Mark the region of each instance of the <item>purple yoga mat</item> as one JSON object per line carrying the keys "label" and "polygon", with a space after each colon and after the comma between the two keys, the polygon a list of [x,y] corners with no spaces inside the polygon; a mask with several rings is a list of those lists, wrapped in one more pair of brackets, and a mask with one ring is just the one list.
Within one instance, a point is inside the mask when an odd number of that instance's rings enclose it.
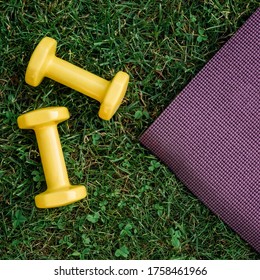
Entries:
{"label": "purple yoga mat", "polygon": [[260,87],[259,83],[260,51],[260,9],[258,9],[237,32],[217,53],[143,134],[140,139],[141,143],[162,160],[185,185],[206,205],[255,249],[260,253],[260,115]]}

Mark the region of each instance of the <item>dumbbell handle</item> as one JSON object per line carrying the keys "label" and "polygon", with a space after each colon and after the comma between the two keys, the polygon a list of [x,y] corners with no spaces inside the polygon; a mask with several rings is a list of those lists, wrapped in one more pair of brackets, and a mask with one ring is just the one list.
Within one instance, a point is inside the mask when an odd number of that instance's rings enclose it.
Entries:
{"label": "dumbbell handle", "polygon": [[70,186],[70,184],[63,154],[59,136],[56,124],[52,124],[47,126],[34,128],[37,140],[41,158],[43,168],[47,185],[48,190],[57,190],[66,187]]}
{"label": "dumbbell handle", "polygon": [[110,82],[100,77],[70,63],[64,60],[54,56],[51,60],[46,70],[46,77],[50,78],[58,82],[76,90],[100,102],[102,102],[105,96],[106,90],[109,86]]}

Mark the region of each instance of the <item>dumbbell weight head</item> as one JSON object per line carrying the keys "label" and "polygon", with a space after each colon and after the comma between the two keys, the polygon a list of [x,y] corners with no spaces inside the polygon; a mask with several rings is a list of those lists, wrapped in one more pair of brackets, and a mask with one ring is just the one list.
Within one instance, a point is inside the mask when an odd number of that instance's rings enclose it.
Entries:
{"label": "dumbbell weight head", "polygon": [[120,105],[121,104],[126,92],[129,80],[129,75],[124,72],[120,71],[115,76],[110,83],[110,85],[106,93],[105,97],[101,103],[100,109],[99,112],[99,117],[105,120],[108,120],[112,118],[112,117],[118,109]]}
{"label": "dumbbell weight head", "polygon": [[51,38],[47,37],[45,37],[37,46],[34,51],[31,57],[28,65],[26,70],[25,79],[26,83],[36,87],[37,86],[41,83],[43,79],[46,75],[46,70],[51,60],[55,57],[57,45],[57,41]]}
{"label": "dumbbell weight head", "polygon": [[65,107],[47,107],[49,108],[44,108],[35,110],[19,116],[17,120],[19,128],[24,129],[31,129],[38,128],[42,126],[51,125],[49,124],[53,123],[57,124],[66,120],[70,117],[69,110]]}

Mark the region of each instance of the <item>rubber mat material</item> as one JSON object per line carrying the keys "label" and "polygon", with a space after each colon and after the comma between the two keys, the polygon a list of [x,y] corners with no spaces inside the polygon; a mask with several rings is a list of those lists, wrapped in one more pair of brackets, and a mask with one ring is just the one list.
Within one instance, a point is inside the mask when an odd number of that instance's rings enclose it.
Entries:
{"label": "rubber mat material", "polygon": [[159,157],[195,195],[255,249],[260,253],[260,115],[260,88],[259,84],[260,48],[260,9],[258,9],[244,24],[237,32],[217,53],[143,134],[140,139],[141,143]]}

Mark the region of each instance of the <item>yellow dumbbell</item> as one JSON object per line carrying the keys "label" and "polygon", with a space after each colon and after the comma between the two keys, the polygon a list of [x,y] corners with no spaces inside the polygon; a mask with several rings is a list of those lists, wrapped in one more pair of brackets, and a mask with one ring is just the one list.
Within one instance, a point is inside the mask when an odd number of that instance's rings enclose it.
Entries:
{"label": "yellow dumbbell", "polygon": [[129,79],[129,75],[123,71],[118,72],[112,80],[108,81],[85,70],[70,63],[55,56],[56,51],[57,41],[48,37],[44,37],[37,46],[32,55],[27,68],[25,78],[27,83],[33,86],[38,86],[45,76],[54,80],[86,95],[97,100],[101,103],[99,114],[100,118],[107,120],[111,119],[114,114],[117,110],[121,103],[127,89]]}
{"label": "yellow dumbbell", "polygon": [[46,181],[47,185],[47,190],[35,197],[35,203],[38,208],[50,208],[68,205],[85,197],[87,194],[85,186],[81,185],[72,186],[69,181],[66,167],[57,128],[57,124],[69,118],[69,113],[66,107],[51,107],[40,109],[26,113],[18,117],[18,126],[22,129],[32,129],[35,131]]}

